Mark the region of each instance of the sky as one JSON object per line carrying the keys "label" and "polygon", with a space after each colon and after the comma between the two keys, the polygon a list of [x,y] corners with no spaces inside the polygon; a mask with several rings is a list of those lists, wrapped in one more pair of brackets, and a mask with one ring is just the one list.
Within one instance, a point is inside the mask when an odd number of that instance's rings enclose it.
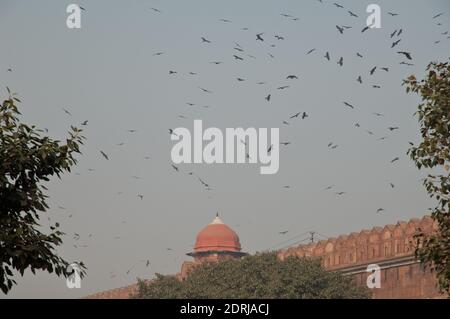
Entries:
{"label": "sky", "polygon": [[[401,81],[413,73],[422,78],[429,61],[448,61],[450,49],[449,27],[450,4],[447,0],[338,1],[344,8],[335,7],[332,0],[285,1],[281,0],[218,1],[204,0],[180,1],[50,1],[0,0],[0,98],[7,98],[6,86],[19,94],[23,121],[47,129],[51,137],[64,141],[71,124],[81,127],[87,139],[74,171],[48,183],[50,209],[40,217],[43,230],[58,221],[66,235],[57,252],[68,261],[83,261],[89,269],[80,289],[68,289],[64,279],[43,272],[16,276],[18,284],[5,298],[78,298],[100,291],[132,284],[139,278],[152,279],[155,273],[172,274],[179,272],[183,261],[192,259],[185,255],[193,249],[196,234],[219,213],[224,222],[238,233],[244,251],[251,253],[304,243],[311,230],[321,239],[423,216],[432,205],[420,180],[426,172],[419,172],[406,154],[410,142],[420,142],[418,121],[413,115],[420,100],[417,96],[405,92]],[[192,130],[194,119],[202,119],[204,128],[280,128],[280,140],[291,144],[280,147],[280,168],[276,175],[260,175],[259,164],[177,164],[178,172],[172,167],[171,150],[174,144],[167,130],[182,127]],[[366,25],[366,7],[373,2],[381,7],[381,28],[360,32]],[[82,6],[80,29],[68,29],[66,8],[72,2]],[[396,51],[409,51],[414,59],[410,61]],[[298,112],[307,112],[308,118],[289,118]],[[341,35],[335,25],[352,26]],[[209,184],[212,190],[206,190],[198,178]],[[391,38],[391,33],[401,29],[402,33]],[[109,161],[102,157],[100,150],[109,155]],[[344,106],[343,101],[349,102],[355,109]],[[296,75],[298,79],[285,79],[289,75]],[[398,46],[391,48],[392,43],[399,39]],[[260,32],[264,41],[255,40]],[[373,76],[368,72],[377,65]],[[337,64],[343,56],[343,67]],[[387,127],[399,127],[392,132]],[[328,51],[330,62],[324,57]],[[405,61],[415,65],[401,65]]]}

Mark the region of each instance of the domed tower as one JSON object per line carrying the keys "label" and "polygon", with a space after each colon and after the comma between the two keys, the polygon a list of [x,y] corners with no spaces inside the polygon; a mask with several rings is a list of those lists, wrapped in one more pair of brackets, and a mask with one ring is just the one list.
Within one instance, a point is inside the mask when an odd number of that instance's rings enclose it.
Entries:
{"label": "domed tower", "polygon": [[217,261],[232,258],[239,258],[248,254],[241,251],[241,247],[238,235],[228,226],[221,220],[217,214],[213,221],[199,232],[197,236],[193,252],[186,254],[195,258],[195,262],[212,261]]}

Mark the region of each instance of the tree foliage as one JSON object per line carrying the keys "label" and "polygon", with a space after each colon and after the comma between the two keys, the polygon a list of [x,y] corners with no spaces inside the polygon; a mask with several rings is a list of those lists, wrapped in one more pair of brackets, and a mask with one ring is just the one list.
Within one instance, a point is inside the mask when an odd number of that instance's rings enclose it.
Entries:
{"label": "tree foliage", "polygon": [[350,277],[346,277],[339,273],[326,271],[321,266],[319,260],[310,259],[291,256],[282,261],[277,257],[276,253],[264,253],[237,259],[228,260],[215,263],[205,263],[195,267],[183,281],[173,276],[164,276],[157,274],[157,278],[149,283],[139,281],[139,289],[135,298],[209,298],[217,299],[247,298],[284,298],[312,299],[317,298],[368,298],[370,295],[365,287],[359,287],[355,285]]}
{"label": "tree foliage", "polygon": [[433,62],[428,65],[426,78],[419,82],[413,74],[403,82],[408,92],[413,92],[422,96],[417,112],[422,140],[419,146],[410,148],[408,153],[419,169],[423,168],[432,170],[423,183],[431,198],[436,199],[437,205],[432,211],[431,215],[438,228],[436,234],[426,235],[420,232],[416,237],[419,245],[416,251],[416,256],[427,265],[431,267],[437,274],[440,288],[450,294],[450,174],[449,170],[450,160],[450,64]]}
{"label": "tree foliage", "polygon": [[46,189],[43,184],[52,176],[60,177],[63,172],[70,172],[70,167],[76,164],[75,154],[80,152],[79,146],[83,143],[83,137],[77,128],[72,127],[65,144],[43,135],[43,131],[23,123],[19,119],[20,113],[16,105],[21,102],[15,93],[11,93],[8,88],[9,97],[0,106],[0,289],[6,294],[16,282],[13,278],[16,271],[22,275],[26,269],[30,269],[34,274],[36,270],[42,270],[50,273],[55,272],[57,276],[66,275],[67,262],[55,253],[56,246],[61,245],[63,233],[59,229],[59,224],[52,225],[48,233],[43,233],[43,228],[39,223],[41,214],[49,208],[45,201],[47,197],[42,190]]}

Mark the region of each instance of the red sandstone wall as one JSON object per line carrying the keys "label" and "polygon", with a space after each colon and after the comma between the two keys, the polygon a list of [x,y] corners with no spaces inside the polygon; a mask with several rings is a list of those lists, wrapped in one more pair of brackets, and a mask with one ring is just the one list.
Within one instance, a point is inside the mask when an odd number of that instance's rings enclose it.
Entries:
{"label": "red sandstone wall", "polygon": [[[290,248],[279,252],[279,257],[283,259],[289,256],[310,257],[317,257],[322,259],[322,263],[325,268],[331,270],[343,270],[360,265],[383,263],[385,261],[414,255],[415,245],[413,236],[419,229],[426,233],[432,233],[435,228],[432,220],[428,215],[420,219],[413,219],[407,222],[400,221],[395,225],[387,225],[383,227],[375,227],[370,230],[363,230],[358,233],[353,233],[310,244]],[[416,263],[411,265],[396,266],[381,270],[381,288],[373,290],[373,298],[435,298],[441,296],[437,288],[435,276],[428,270],[423,270],[420,264]],[[362,285],[366,284],[368,273],[362,272],[354,276],[357,283]]]}

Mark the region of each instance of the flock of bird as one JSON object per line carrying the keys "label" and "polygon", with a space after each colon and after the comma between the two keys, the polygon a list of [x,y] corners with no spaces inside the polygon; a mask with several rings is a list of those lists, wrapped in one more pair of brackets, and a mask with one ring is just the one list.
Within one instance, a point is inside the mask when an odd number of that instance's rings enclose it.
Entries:
{"label": "flock of bird", "polygon": [[[413,66],[414,55],[409,49],[396,49],[404,44],[401,37],[405,32],[401,27],[386,34],[391,41],[390,47],[393,51],[393,55],[402,59],[397,63],[402,66]],[[390,72],[394,66],[374,65],[366,70],[362,70],[360,74],[355,74],[355,81],[363,86],[366,81],[372,83],[371,87],[375,89],[382,89],[380,84],[373,84],[372,80],[377,72]],[[261,98],[262,103],[273,103],[276,95],[274,92],[280,93],[291,88],[299,78],[300,74],[285,74],[284,78],[288,84],[279,85],[268,91]],[[249,53],[241,43],[235,42],[231,49],[234,53],[230,55],[230,60],[240,63],[245,63],[246,59],[258,59],[255,55]],[[204,178],[191,171],[184,172],[178,165],[170,164],[175,174],[185,174],[196,179],[200,186],[207,191],[213,190],[213,186]],[[288,126],[294,121],[309,121],[310,115],[304,110],[299,110],[293,114],[287,114],[280,124]],[[270,35],[266,32],[257,32],[254,36],[254,41],[264,43],[270,42],[287,41],[285,36],[280,34]],[[333,57],[331,50],[324,50],[319,58],[329,62],[334,60],[337,66],[344,68],[348,59],[343,56]],[[348,25],[335,25],[336,36],[345,36],[356,26]],[[358,13],[335,2],[330,4],[339,10],[344,10],[350,18],[361,18]],[[209,46],[219,40],[211,39],[199,33],[198,40],[200,45]],[[347,192],[336,188],[336,184],[331,184],[322,190],[333,192],[337,196],[344,196]],[[351,110],[357,110],[359,106],[349,100],[339,102],[342,106]],[[98,153],[102,159],[107,161],[114,160],[105,149],[99,149]],[[301,20],[294,15],[286,13],[280,13],[281,19],[287,19],[293,21]],[[208,88],[198,87],[199,92],[213,96],[214,92]],[[190,108],[198,107],[203,108],[209,108],[208,104],[200,106],[187,100],[186,105]],[[336,150],[340,145],[330,140],[326,147],[331,150]],[[317,54],[320,50],[316,48],[310,48],[303,54],[308,55]],[[170,77],[181,75],[177,70],[170,69],[166,72]],[[164,11],[153,7],[148,9],[154,14],[163,15]],[[167,53],[163,51],[158,51],[153,54],[153,58],[157,59]],[[217,66],[227,61],[210,60],[209,64]],[[394,132],[401,129],[397,126],[387,126],[388,132]],[[292,147],[292,141],[281,141],[281,146]],[[66,116],[72,116],[70,109],[66,107],[62,109]],[[430,17],[432,21],[435,21],[445,13],[440,13]],[[389,163],[394,164],[401,159],[397,156],[393,156]],[[218,22],[232,24],[232,19],[219,19]],[[370,32],[370,26],[365,26],[359,31],[363,33]],[[140,260],[146,267],[150,267],[150,259]],[[394,20],[400,13],[388,12],[389,16]],[[77,242],[82,238],[79,234],[75,233],[72,239]],[[364,55],[356,51],[353,55],[360,59],[364,59]],[[137,200],[144,200],[144,194],[140,193],[135,195]],[[74,244],[74,248],[86,248],[87,244]],[[387,208],[379,207],[375,213],[384,213]],[[248,81],[245,77],[241,76],[235,79],[239,82]],[[288,234],[290,230],[284,230],[277,233],[282,236]],[[384,114],[373,111],[373,115],[382,118]],[[129,129],[125,132],[131,134],[138,132],[136,129]],[[171,135],[175,134],[173,128],[168,128],[167,132]],[[242,32],[250,32],[250,28],[242,27]],[[440,33],[450,39],[448,31]],[[189,76],[197,76],[198,72],[189,72]],[[264,87],[265,81],[260,81],[255,83]],[[360,123],[354,123],[355,128],[361,129]],[[282,185],[283,189],[290,189],[291,185]],[[86,126],[90,123],[86,120],[80,124]],[[366,134],[375,135],[372,131],[366,130]],[[387,186],[394,188],[394,183],[390,182]],[[179,118],[186,119],[186,115],[178,115]],[[381,136],[379,140],[385,140],[388,136]],[[117,275],[112,272],[109,277],[113,278]],[[270,48],[275,48],[277,44],[270,44]],[[120,142],[116,146],[123,146],[125,142]],[[272,144],[267,150],[269,154],[272,149]],[[267,53],[272,58],[276,58],[272,53]],[[135,179],[140,179],[139,175],[131,177]],[[121,236],[115,236],[114,239],[118,240]],[[318,0],[317,1],[325,5],[324,1]],[[13,72],[11,67],[6,72]],[[173,251],[168,246],[166,251]],[[94,236],[89,233],[88,238]],[[442,25],[438,21],[436,25]],[[151,159],[147,155],[145,159]],[[59,209],[65,209],[61,205]],[[83,6],[82,10],[87,11]],[[94,171],[90,167],[89,171]],[[130,270],[125,273],[129,274]]]}

